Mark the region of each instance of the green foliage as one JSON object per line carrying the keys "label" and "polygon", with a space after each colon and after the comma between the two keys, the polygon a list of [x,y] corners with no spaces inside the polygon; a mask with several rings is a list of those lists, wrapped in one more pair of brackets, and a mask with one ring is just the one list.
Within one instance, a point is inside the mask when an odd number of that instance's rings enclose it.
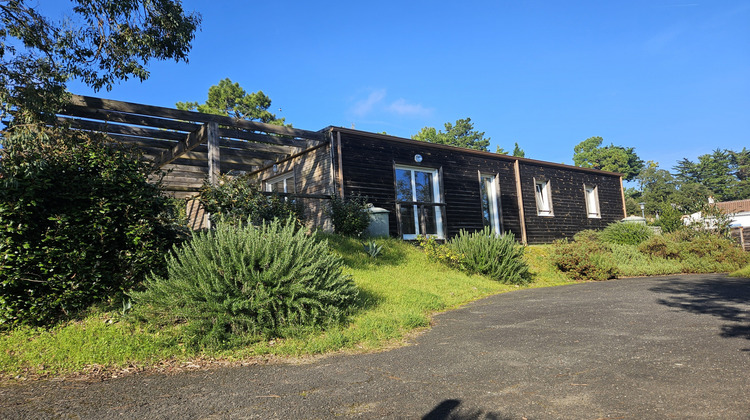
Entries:
{"label": "green foliage", "polygon": [[525,151],[519,147],[518,143],[516,141],[512,154],[512,156],[517,157],[525,157]]}
{"label": "green foliage", "polygon": [[569,242],[565,240],[558,241],[553,244],[553,250],[550,257],[554,265],[561,271],[565,273],[571,278],[575,280],[594,281],[601,281],[615,278],[618,274],[618,270],[611,257],[611,247],[607,244],[593,240],[591,236],[583,236],[580,241]]}
{"label": "green foliage", "polygon": [[644,167],[644,163],[635,153],[633,148],[627,148],[611,144],[608,146],[600,147],[603,141],[601,137],[596,136],[588,138],[574,147],[574,154],[573,159],[575,166],[598,169],[607,171],[623,173],[625,180],[631,180],[635,178]]}
{"label": "green foliage", "polygon": [[257,225],[277,219],[284,220],[291,219],[299,227],[304,226],[304,216],[301,204],[293,200],[284,199],[274,194],[265,194],[256,186],[250,182],[246,176],[230,177],[222,174],[216,187],[206,183],[201,190],[200,200],[206,207],[214,223],[223,218],[241,221],[249,220],[252,224]]}
{"label": "green foliage", "polygon": [[372,258],[378,257],[383,249],[383,245],[379,244],[374,240],[369,240],[368,242],[364,242],[363,245],[364,251]]}
{"label": "green foliage", "polygon": [[104,136],[65,130],[50,131],[19,128],[3,133],[0,174],[0,325],[29,324],[46,324],[65,316],[71,316],[93,303],[111,298],[138,285],[148,271],[160,272],[163,266],[163,254],[184,232],[174,221],[174,208],[166,197],[162,196],[158,187],[148,182],[149,167],[129,150],[107,145]]}
{"label": "green foliage", "polygon": [[614,222],[601,231],[600,236],[601,240],[608,243],[630,245],[637,245],[653,236],[652,230],[644,224],[638,223]]}
{"label": "green foliage", "polygon": [[65,83],[73,77],[97,90],[103,87],[110,89],[115,82],[133,77],[143,80],[149,76],[147,65],[152,59],[186,61],[194,34],[200,22],[200,16],[196,14],[185,14],[178,0],[115,0],[74,0],[73,19],[64,18],[56,22],[42,15],[27,0],[10,0],[0,3],[0,99],[3,107],[3,118],[12,108],[15,121],[24,123],[55,112],[65,100]]}
{"label": "green foliage", "polygon": [[147,279],[145,291],[132,293],[137,313],[155,322],[161,320],[186,323],[186,333],[194,347],[222,348],[235,346],[249,337],[276,337],[289,335],[304,328],[319,328],[341,322],[358,295],[357,290],[350,277],[342,273],[342,260],[330,252],[327,243],[294,228],[293,223],[284,223],[277,220],[258,227],[247,224],[239,227],[219,222],[214,231],[198,233],[187,243],[174,249],[174,253],[167,258],[167,277],[155,275]]}
{"label": "green foliage", "polygon": [[445,132],[437,130],[433,127],[424,127],[416,134],[410,137],[415,140],[448,145],[478,150],[487,151],[490,143],[490,138],[484,138],[484,132],[479,132],[475,130],[470,118],[466,118],[457,120],[455,125],[449,123],[445,123]]}
{"label": "green foliage", "polygon": [[663,233],[668,233],[676,231],[685,227],[682,221],[682,213],[675,206],[665,203],[663,203],[659,208],[659,218],[653,224],[661,227]]}
{"label": "green foliage", "polygon": [[660,258],[680,261],[682,265],[682,271],[699,273],[710,272],[730,272],[738,269],[750,261],[750,253],[745,252],[729,238],[706,231],[681,230],[671,233],[654,237],[640,245],[638,249],[645,254]]}
{"label": "green foliage", "polygon": [[485,227],[482,231],[472,232],[461,230],[458,235],[448,242],[448,247],[457,254],[463,256],[463,264],[468,270],[486,275],[491,278],[508,284],[528,284],[531,280],[528,266],[523,258],[524,247],[516,242],[513,233],[498,235],[494,234],[489,227]]}
{"label": "green foliage", "polygon": [[330,216],[335,232],[341,235],[358,237],[362,235],[369,226],[370,222],[370,216],[367,210],[367,197],[358,195],[353,195],[348,198],[344,199],[334,196],[331,201]]}
{"label": "green foliage", "polygon": [[681,183],[702,185],[708,189],[717,201],[726,201],[750,198],[750,184],[748,184],[748,173],[750,173],[750,152],[744,148],[739,152],[728,150],[716,149],[710,154],[705,154],[698,157],[698,162],[693,162],[686,158],[682,159],[674,168],[677,178]]}
{"label": "green foliage", "polygon": [[464,263],[465,257],[464,255],[455,251],[445,243],[438,243],[434,236],[426,237],[420,234],[417,238],[418,245],[423,248],[426,254],[431,261],[438,262],[455,269],[464,270],[467,268]]}
{"label": "green foliage", "polygon": [[284,118],[278,118],[267,109],[271,106],[271,99],[261,91],[248,93],[237,83],[232,83],[231,79],[227,78],[222,80],[216,85],[210,87],[208,91],[208,99],[203,105],[196,102],[177,102],[176,107],[182,110],[195,110],[199,112],[224,116],[278,125],[284,125]]}

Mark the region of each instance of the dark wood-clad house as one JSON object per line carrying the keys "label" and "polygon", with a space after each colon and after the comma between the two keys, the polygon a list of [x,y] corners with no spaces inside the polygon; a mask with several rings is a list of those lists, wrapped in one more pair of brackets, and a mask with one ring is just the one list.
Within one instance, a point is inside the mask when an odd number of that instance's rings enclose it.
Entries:
{"label": "dark wood-clad house", "polygon": [[221,173],[246,174],[263,189],[293,196],[302,202],[311,226],[332,229],[327,213],[331,196],[348,197],[355,195],[367,196],[370,203],[389,212],[389,232],[391,236],[413,239],[419,234],[447,238],[455,235],[462,229],[473,231],[488,226],[496,232],[512,232],[524,243],[547,243],[559,238],[569,238],[582,229],[598,229],[625,217],[622,178],[619,174],[417,141],[385,135],[335,127],[314,131],[272,125],[220,116],[105,99],[73,95],[69,105],[57,118],[72,129],[104,132],[114,140],[138,146],[155,167],[169,172],[162,182],[168,193],[186,200],[196,228],[202,226],[201,206],[195,197],[204,182],[217,183]]}
{"label": "dark wood-clad house", "polygon": [[[344,197],[363,194],[373,206],[389,210],[390,235],[412,240],[419,234],[434,235],[439,238],[453,237],[461,230],[480,230],[486,225],[499,232],[511,231],[525,243],[548,243],[556,239],[571,237],[580,230],[602,228],[625,217],[622,183],[620,174],[423,142],[343,128],[330,127],[325,130],[327,141],[322,145],[266,167],[254,173],[258,182],[268,191],[309,194],[334,194]],[[308,211],[309,215],[319,215],[318,220],[325,228],[324,211],[310,204]]]}

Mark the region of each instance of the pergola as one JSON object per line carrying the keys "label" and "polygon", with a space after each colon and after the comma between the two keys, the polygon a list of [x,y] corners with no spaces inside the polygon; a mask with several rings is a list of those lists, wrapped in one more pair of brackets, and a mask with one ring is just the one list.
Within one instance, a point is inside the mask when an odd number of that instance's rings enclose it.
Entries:
{"label": "pergola", "polygon": [[85,96],[73,95],[69,105],[58,116],[58,120],[73,129],[101,132],[117,141],[138,146],[144,152],[144,157],[153,163],[155,168],[169,171],[163,180],[164,189],[179,198],[194,196],[206,180],[213,184],[217,182],[219,174],[230,172],[249,172],[287,158],[324,142],[326,133],[319,131],[310,131],[222,116]]}

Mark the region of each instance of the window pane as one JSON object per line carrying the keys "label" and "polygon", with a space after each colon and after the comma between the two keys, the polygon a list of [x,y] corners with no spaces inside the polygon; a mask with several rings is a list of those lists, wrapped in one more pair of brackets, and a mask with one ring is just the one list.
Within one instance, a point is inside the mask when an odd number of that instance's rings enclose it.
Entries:
{"label": "window pane", "polygon": [[434,202],[433,179],[433,174],[425,172],[418,171],[414,171],[415,179],[416,197],[418,202]]}
{"label": "window pane", "polygon": [[410,205],[402,205],[400,210],[401,222],[401,226],[402,234],[407,235],[412,235],[417,233],[415,228],[414,217],[414,206]]}
{"label": "window pane", "polygon": [[424,232],[420,232],[427,235],[437,235],[436,210],[436,206],[420,206],[421,216],[421,220],[423,224],[424,228]]}
{"label": "window pane", "polygon": [[396,169],[396,189],[397,201],[405,201],[409,202],[413,201],[411,179],[411,170],[405,169]]}
{"label": "window pane", "polygon": [[483,225],[486,226],[492,226],[491,204],[490,203],[491,179],[487,177],[482,177],[482,181],[481,196],[482,203]]}

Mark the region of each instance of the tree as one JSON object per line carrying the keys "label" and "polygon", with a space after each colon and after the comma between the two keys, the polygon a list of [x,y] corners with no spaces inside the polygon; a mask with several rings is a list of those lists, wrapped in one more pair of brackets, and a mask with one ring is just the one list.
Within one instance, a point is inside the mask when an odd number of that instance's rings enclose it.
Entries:
{"label": "tree", "polygon": [[635,178],[644,167],[644,163],[635,153],[633,148],[627,148],[611,144],[608,146],[600,147],[603,141],[602,137],[597,136],[586,139],[574,147],[574,152],[573,159],[575,166],[598,169],[613,172],[618,172],[624,175],[625,180],[631,180]]}
{"label": "tree", "polygon": [[525,153],[523,149],[520,148],[517,142],[516,141],[515,145],[512,155],[516,157],[525,157]]}
{"label": "tree", "polygon": [[278,118],[267,109],[271,106],[271,99],[262,92],[247,93],[238,83],[234,83],[228,78],[222,80],[216,85],[210,87],[208,91],[208,99],[203,105],[196,102],[177,102],[176,107],[182,110],[195,110],[199,112],[220,115],[278,125],[284,125],[284,118]]}
{"label": "tree", "polygon": [[410,137],[415,140],[448,145],[484,151],[488,151],[490,139],[484,137],[485,132],[479,132],[475,130],[470,118],[466,118],[457,120],[455,125],[449,123],[445,123],[445,132],[437,130],[433,127],[424,127],[416,134]]}
{"label": "tree", "polygon": [[674,167],[675,175],[683,184],[699,184],[705,186],[718,201],[724,201],[750,198],[750,183],[747,177],[750,172],[750,151],[743,149],[740,153],[729,150],[716,149],[712,153],[699,156],[697,163],[684,158]]}
{"label": "tree", "polygon": [[201,19],[199,14],[184,14],[180,0],[72,0],[75,5],[73,12],[78,21],[67,19],[55,22],[41,14],[25,0],[4,0],[0,5],[0,102],[2,106],[2,116],[6,117],[11,113],[14,120],[31,122],[53,114],[64,103],[66,82],[71,79],[78,79],[97,90],[103,88],[110,89],[115,82],[135,77],[142,81],[150,76],[146,66],[152,59],[186,61],[193,37]]}

